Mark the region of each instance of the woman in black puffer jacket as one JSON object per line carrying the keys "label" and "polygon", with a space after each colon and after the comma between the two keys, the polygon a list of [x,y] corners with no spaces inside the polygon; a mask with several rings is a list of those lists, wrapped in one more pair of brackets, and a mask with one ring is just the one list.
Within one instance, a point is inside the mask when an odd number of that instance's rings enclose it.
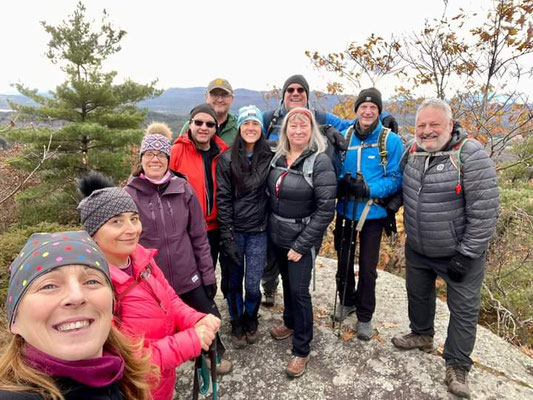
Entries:
{"label": "woman in black puffer jacket", "polygon": [[309,359],[310,345],[313,333],[313,319],[311,299],[309,288],[315,256],[318,252],[325,232],[334,215],[336,188],[336,177],[332,163],[325,153],[326,143],[319,131],[313,113],[307,109],[298,107],[291,110],[285,118],[267,182],[270,199],[270,213],[268,230],[271,238],[283,281],[284,299],[284,324],[273,328],[270,332],[274,338],[279,340],[287,338],[293,334],[293,356],[286,366],[286,373],[292,377],[301,376],[304,372]]}
{"label": "woman in black puffer jacket", "polygon": [[[220,261],[222,266],[228,269],[228,281],[229,287],[225,290],[232,327],[232,342],[237,347],[244,347],[255,342],[258,337],[258,311],[261,299],[260,282],[266,261],[268,208],[267,204],[266,183],[270,164],[273,154],[262,133],[263,127],[262,114],[257,107],[250,105],[240,109],[237,123],[239,132],[231,148],[220,157],[217,167],[217,188],[216,197],[223,256]],[[243,296],[243,279],[245,290],[245,296]]]}

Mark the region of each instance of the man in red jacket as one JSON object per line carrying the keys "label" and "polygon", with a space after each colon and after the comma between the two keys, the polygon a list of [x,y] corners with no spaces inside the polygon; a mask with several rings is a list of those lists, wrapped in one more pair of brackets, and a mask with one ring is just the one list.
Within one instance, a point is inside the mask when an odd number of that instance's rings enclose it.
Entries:
{"label": "man in red jacket", "polygon": [[[216,166],[219,155],[229,147],[215,134],[218,128],[217,115],[214,109],[209,104],[202,104],[193,108],[190,114],[189,129],[185,135],[180,135],[171,148],[170,169],[185,175],[195,192],[202,207],[206,223],[206,227],[214,265],[216,265],[219,251],[219,228],[217,220],[217,211],[215,199],[216,185],[215,176]],[[223,275],[222,288],[225,292],[225,281]]]}

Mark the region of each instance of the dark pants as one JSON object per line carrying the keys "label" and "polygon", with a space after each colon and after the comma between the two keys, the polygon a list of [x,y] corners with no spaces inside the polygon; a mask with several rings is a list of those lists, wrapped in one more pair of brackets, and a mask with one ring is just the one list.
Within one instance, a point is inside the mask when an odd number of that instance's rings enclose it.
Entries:
{"label": "dark pants", "polygon": [[313,336],[313,314],[311,298],[309,289],[312,273],[313,261],[311,252],[304,253],[299,262],[288,261],[287,258],[288,249],[276,247],[274,249],[282,278],[284,302],[284,310],[283,317],[285,326],[294,330],[292,354],[296,356],[303,357],[308,355],[310,351],[310,346]]}
{"label": "dark pants", "polygon": [[208,239],[211,251],[211,256],[213,261],[213,265],[216,270],[217,261],[220,257],[221,279],[221,290],[225,298],[227,296],[229,283],[228,278],[228,273],[229,263],[226,256],[220,251],[220,230],[216,229],[207,232]]}
{"label": "dark pants", "polygon": [[455,282],[450,279],[447,273],[447,268],[450,262],[450,257],[431,258],[416,252],[406,245],[406,256],[407,270],[406,283],[408,298],[408,310],[411,330],[417,334],[433,336],[436,299],[435,281],[438,275],[447,282],[447,302],[450,313],[450,317],[443,356],[448,365],[459,365],[470,367],[473,363],[470,356],[474,348],[480,304],[480,295],[485,269],[485,254],[474,260],[472,266],[465,276],[462,282]]}
{"label": "dark pants", "polygon": [[[232,263],[229,267],[229,290],[227,298],[229,313],[232,320],[242,318],[244,310],[251,318],[256,318],[261,299],[260,284],[261,278],[265,264],[267,243],[267,232],[249,233],[245,233],[235,232],[233,236],[238,249],[241,262],[238,266]],[[244,280],[245,296],[243,299],[243,281]]]}
{"label": "dark pants", "polygon": [[[336,277],[341,305],[350,306],[356,306],[357,319],[362,322],[367,322],[371,320],[376,307],[375,291],[377,272],[376,268],[379,260],[379,254],[383,225],[383,219],[371,220],[366,220],[360,233],[359,261],[359,277],[356,291],[355,286],[355,274],[354,269],[357,231],[354,229],[357,222],[337,216],[336,225],[336,248],[338,252],[338,265]],[[345,299],[342,297],[346,293]]]}
{"label": "dark pants", "polygon": [[271,241],[269,236],[267,247],[267,257],[262,279],[262,283],[263,291],[266,295],[271,294],[275,294],[279,283],[279,268],[274,249],[274,245]]}
{"label": "dark pants", "polygon": [[[203,286],[200,286],[190,291],[179,295],[183,302],[184,302],[191,307],[200,312],[208,314],[212,314],[221,319],[221,315],[214,300],[210,300],[206,294]],[[217,355],[221,359],[225,351],[225,347],[222,342],[218,333],[217,334],[216,338],[217,342]]]}

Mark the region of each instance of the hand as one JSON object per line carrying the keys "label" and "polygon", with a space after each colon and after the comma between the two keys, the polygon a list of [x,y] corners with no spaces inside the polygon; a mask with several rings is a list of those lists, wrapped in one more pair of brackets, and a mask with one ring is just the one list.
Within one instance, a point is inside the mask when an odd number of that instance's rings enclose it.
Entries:
{"label": "hand", "polygon": [[210,300],[213,300],[215,296],[217,291],[217,287],[216,283],[209,285],[205,285],[204,288],[205,292],[207,296]]}
{"label": "hand", "polygon": [[365,181],[364,180],[364,179],[361,174],[360,177],[356,178],[357,179],[352,178],[349,180],[350,188],[350,192],[357,200],[367,198],[369,198],[370,192],[369,188]]}
{"label": "hand", "polygon": [[387,115],[387,116],[383,118],[381,122],[384,127],[388,128],[393,132],[398,133],[398,124],[395,118],[391,115]]}
{"label": "hand", "polygon": [[339,180],[337,187],[337,198],[341,199],[345,199],[349,196],[350,192],[350,190],[349,175],[344,175],[343,178]]}
{"label": "hand", "polygon": [[221,320],[212,314],[208,314],[205,316],[196,323],[194,327],[204,326],[206,327],[214,333],[218,332],[219,328],[220,328]]}
{"label": "hand", "polygon": [[328,142],[339,148],[344,151],[347,150],[347,144],[345,139],[343,135],[339,133],[339,131],[330,125],[322,125],[321,130],[326,137]]}
{"label": "hand", "polygon": [[204,325],[199,325],[201,326],[195,326],[194,329],[199,339],[201,346],[201,347],[204,351],[208,351],[210,346],[213,341],[215,337],[215,333],[210,329]]}
{"label": "hand", "polygon": [[290,249],[287,255],[287,259],[290,261],[296,262],[300,261],[300,260],[302,256],[301,254],[297,252],[292,249]]}
{"label": "hand", "polygon": [[461,282],[464,278],[464,277],[471,267],[473,259],[462,254],[456,251],[456,254],[451,258],[450,263],[447,270],[449,276],[452,281],[457,282]]}
{"label": "hand", "polygon": [[232,263],[236,265],[240,265],[241,263],[241,257],[239,256],[239,252],[236,244],[234,239],[232,238],[227,238],[222,240],[222,250],[227,258],[232,261]]}

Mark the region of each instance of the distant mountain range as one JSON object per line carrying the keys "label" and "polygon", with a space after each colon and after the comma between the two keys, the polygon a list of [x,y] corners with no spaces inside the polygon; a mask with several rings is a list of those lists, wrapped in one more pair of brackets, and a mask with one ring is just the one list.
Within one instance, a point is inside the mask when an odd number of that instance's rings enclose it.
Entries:
{"label": "distant mountain range", "polygon": [[[194,106],[203,102],[206,89],[205,87],[196,87],[192,88],[172,88],[165,90],[163,94],[156,98],[140,102],[139,106],[155,112],[180,115],[187,115]],[[236,89],[234,93],[235,97],[232,109],[233,112],[238,112],[238,109],[243,106],[254,104],[262,110],[275,109],[280,100],[270,97],[267,101],[266,96],[267,92],[244,89]],[[319,93],[312,92],[310,97],[312,106],[318,109],[328,111],[345,96],[335,96]],[[29,105],[36,105],[32,100],[22,95],[8,95],[0,94],[0,111],[9,109],[7,99],[20,104]]]}

